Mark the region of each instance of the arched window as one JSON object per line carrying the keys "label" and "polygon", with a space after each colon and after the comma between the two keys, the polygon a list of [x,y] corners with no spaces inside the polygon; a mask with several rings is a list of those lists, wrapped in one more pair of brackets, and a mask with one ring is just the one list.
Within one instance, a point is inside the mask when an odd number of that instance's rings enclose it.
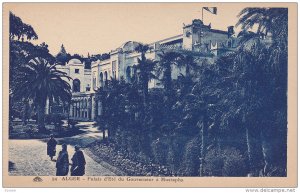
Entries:
{"label": "arched window", "polygon": [[84,108],[87,108],[87,99],[84,99]]}
{"label": "arched window", "polygon": [[91,100],[89,99],[87,99],[87,108],[89,109],[91,104]]}
{"label": "arched window", "polygon": [[103,73],[101,71],[100,76],[100,87],[104,86],[103,85]]}
{"label": "arched window", "polygon": [[104,74],[105,85],[107,85],[108,75],[107,71],[105,71]]}
{"label": "arched window", "polygon": [[116,71],[117,65],[117,61],[113,61],[112,64],[112,76],[115,80],[116,78]]}
{"label": "arched window", "polygon": [[76,101],[74,101],[73,106],[73,117],[77,116],[76,115]]}
{"label": "arched window", "polygon": [[74,108],[75,116],[73,117],[77,117],[78,109],[78,102],[76,100],[74,104]]}
{"label": "arched window", "polygon": [[132,77],[135,79],[133,80],[138,80],[137,67],[135,64],[132,69]]}
{"label": "arched window", "polygon": [[129,65],[126,70],[126,79],[129,83],[131,80],[131,68]]}
{"label": "arched window", "polygon": [[80,80],[78,79],[74,79],[73,84],[73,92],[80,92]]}

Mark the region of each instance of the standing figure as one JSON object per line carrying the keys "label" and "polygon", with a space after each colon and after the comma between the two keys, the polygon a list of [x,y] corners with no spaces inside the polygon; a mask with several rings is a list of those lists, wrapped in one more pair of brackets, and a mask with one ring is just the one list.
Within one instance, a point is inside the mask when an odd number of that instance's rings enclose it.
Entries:
{"label": "standing figure", "polygon": [[72,160],[71,175],[72,176],[83,176],[85,173],[85,165],[86,163],[85,158],[83,153],[80,149],[79,146],[75,146],[75,152],[71,160]]}
{"label": "standing figure", "polygon": [[53,160],[53,158],[56,154],[56,148],[57,142],[54,138],[53,134],[51,134],[50,137],[49,141],[47,143],[47,155],[49,155],[50,159]]}
{"label": "standing figure", "polygon": [[57,168],[56,172],[56,176],[66,176],[68,175],[69,167],[69,159],[67,149],[67,145],[65,144],[62,145],[62,149],[59,153],[56,163],[56,168]]}

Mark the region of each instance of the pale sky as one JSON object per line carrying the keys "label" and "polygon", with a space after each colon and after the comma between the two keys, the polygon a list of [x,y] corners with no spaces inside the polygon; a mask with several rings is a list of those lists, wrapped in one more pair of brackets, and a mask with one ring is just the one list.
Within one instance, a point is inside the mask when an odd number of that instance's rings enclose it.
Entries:
{"label": "pale sky", "polygon": [[30,24],[35,30],[40,38],[32,43],[38,44],[45,41],[49,46],[49,49],[52,54],[56,55],[60,49],[61,44],[64,44],[67,51],[71,54],[77,53],[86,56],[88,52],[92,55],[107,52],[120,46],[127,41],[131,40],[145,43],[149,43],[176,35],[181,34],[183,23],[190,24],[193,19],[201,19],[201,10],[203,6],[216,6],[218,10],[217,16],[204,11],[204,22],[207,26],[210,22],[213,29],[227,30],[227,26],[235,25],[238,19],[237,15],[247,4],[235,4],[227,3],[223,4],[217,3],[129,3],[81,3],[77,4],[57,3],[18,3],[10,6],[10,11],[21,18],[24,22]]}

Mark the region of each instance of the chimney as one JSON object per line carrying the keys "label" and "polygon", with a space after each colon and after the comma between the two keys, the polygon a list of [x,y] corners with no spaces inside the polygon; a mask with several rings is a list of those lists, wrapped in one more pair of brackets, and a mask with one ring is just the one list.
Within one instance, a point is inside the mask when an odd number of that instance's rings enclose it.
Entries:
{"label": "chimney", "polygon": [[227,27],[228,29],[227,33],[228,31],[228,38],[232,36],[235,32],[234,31],[234,26],[229,26]]}

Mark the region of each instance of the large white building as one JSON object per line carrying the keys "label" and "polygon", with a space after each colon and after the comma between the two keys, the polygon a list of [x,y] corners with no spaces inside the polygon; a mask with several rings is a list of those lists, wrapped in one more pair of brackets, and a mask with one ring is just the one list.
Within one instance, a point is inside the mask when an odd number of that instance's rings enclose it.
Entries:
{"label": "large white building", "polygon": [[[92,62],[91,69],[84,69],[85,64],[77,59],[73,59],[64,65],[57,65],[58,69],[65,72],[72,78],[69,82],[72,87],[72,103],[70,109],[70,117],[77,120],[92,120],[96,117],[95,110],[96,105],[94,95],[96,90],[101,87],[105,86],[106,81],[113,77],[119,80],[122,76],[126,81],[130,81],[135,72],[133,67],[138,64],[138,59],[142,54],[134,50],[139,44],[138,42],[128,41],[119,47],[109,52],[110,58],[105,60]],[[175,51],[185,53],[192,53],[196,55],[213,59],[227,52],[229,52],[235,49],[237,44],[237,40],[234,34],[233,26],[229,26],[227,31],[212,29],[210,25],[203,25],[202,20],[196,19],[191,24],[183,26],[183,33],[173,37],[171,37],[148,44],[150,48],[146,53],[146,58],[158,61],[160,59],[158,55],[160,52]],[[156,80],[151,80],[149,83],[149,88],[160,87],[160,83]],[[172,72],[172,78],[176,79],[179,73],[185,73],[175,67]]]}

